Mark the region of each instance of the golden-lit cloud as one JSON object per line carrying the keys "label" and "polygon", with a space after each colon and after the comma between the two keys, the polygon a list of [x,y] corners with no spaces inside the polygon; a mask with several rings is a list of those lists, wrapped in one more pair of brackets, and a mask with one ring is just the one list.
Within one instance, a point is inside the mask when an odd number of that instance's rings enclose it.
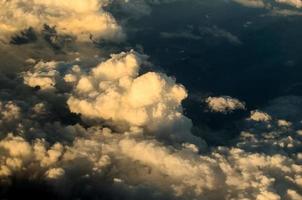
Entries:
{"label": "golden-lit cloud", "polygon": [[[174,78],[160,72],[155,72],[148,60],[147,56],[132,50],[123,51],[119,48],[113,50],[118,53],[108,56],[106,50],[94,48],[98,45],[96,38],[104,39],[118,42],[125,37],[120,25],[107,9],[107,5],[119,5],[129,12],[135,12],[139,15],[151,13],[151,5],[174,2],[174,0],[143,1],[79,0],[60,1],[56,0],[0,0],[0,38],[5,45],[0,48],[4,55],[12,55],[18,61],[3,63],[17,68],[12,75],[0,74],[0,189],[4,193],[23,184],[33,184],[36,192],[46,189],[61,199],[101,199],[105,197],[111,199],[169,199],[177,200],[204,199],[215,200],[219,199],[234,200],[254,199],[261,200],[301,200],[302,190],[302,162],[301,145],[302,132],[300,111],[302,107],[301,97],[285,97],[273,100],[268,106],[253,110],[249,116],[241,119],[237,127],[239,136],[223,146],[208,146],[202,138],[193,135],[193,124],[184,111],[182,104],[189,94],[187,89]],[[214,112],[228,113],[237,110],[246,110],[246,103],[228,96],[218,96],[205,99],[209,109]],[[240,39],[219,27],[202,29],[204,33],[224,38],[232,43],[241,44]],[[8,42],[22,30],[28,30],[23,35],[27,40],[32,32],[37,33],[37,43],[20,45]],[[65,49],[55,46],[69,35],[77,45]],[[189,37],[198,41],[201,36],[184,33],[168,33],[161,35],[167,37]],[[235,0],[248,6],[260,7],[267,3],[259,0]],[[299,2],[278,0],[279,3],[286,3],[299,7]],[[41,39],[50,33],[54,34],[46,40]],[[31,51],[35,51],[35,58],[28,56]],[[212,134],[211,130],[201,130],[201,133],[206,132]],[[3,61],[12,59],[4,56]]]}
{"label": "golden-lit cloud", "polygon": [[208,97],[205,101],[210,109],[211,111],[216,112],[223,112],[221,113],[231,112],[238,109],[245,109],[245,103],[238,100],[238,99],[227,96],[222,96],[220,97]]}
{"label": "golden-lit cloud", "polygon": [[89,40],[89,36],[92,35],[97,38],[113,39],[115,40],[124,38],[121,28],[110,14],[102,9],[107,3],[107,1],[91,0],[68,0],[64,1],[48,0],[31,0],[27,1],[19,0],[1,0],[0,5],[0,25],[1,33],[0,37],[9,37],[27,28],[32,27],[38,30],[42,30],[44,24],[48,24],[50,26],[54,26],[61,33],[76,36],[78,40]]}

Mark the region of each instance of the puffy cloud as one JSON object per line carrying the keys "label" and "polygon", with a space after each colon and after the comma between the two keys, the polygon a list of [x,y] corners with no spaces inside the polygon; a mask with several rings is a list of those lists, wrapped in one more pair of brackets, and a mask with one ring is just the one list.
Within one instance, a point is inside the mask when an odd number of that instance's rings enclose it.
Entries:
{"label": "puffy cloud", "polygon": [[49,169],[45,174],[46,174],[47,178],[53,179],[57,179],[63,176],[65,172],[62,168],[51,168],[53,169]]}
{"label": "puffy cloud", "polygon": [[195,140],[189,132],[192,125],[191,121],[182,114],[181,102],[187,97],[187,92],[183,86],[175,83],[175,80],[161,73],[148,72],[139,76],[138,72],[145,59],[143,56],[132,51],[130,52],[113,55],[111,59],[103,62],[91,70],[88,74],[81,72],[66,75],[64,79],[72,82],[76,80],[74,83],[75,87],[73,95],[69,98],[67,102],[71,112],[81,114],[82,118],[88,120],[101,120],[109,122],[115,126],[121,127],[125,126],[131,129],[137,127],[145,129],[148,132],[156,133],[162,137],[174,137],[179,139],[183,139],[192,137],[190,140]]}
{"label": "puffy cloud", "polygon": [[271,120],[271,116],[268,114],[264,112],[257,110],[253,111],[251,111],[251,114],[249,119],[257,122],[267,122]]}
{"label": "puffy cloud", "polygon": [[292,200],[297,200],[302,199],[302,195],[298,194],[296,191],[292,190],[288,190],[287,193],[288,198]]}
{"label": "puffy cloud", "polygon": [[[75,188],[81,187],[85,183],[98,192],[86,192],[95,197],[103,196],[104,184],[111,191],[110,195],[117,196],[121,193],[126,197],[141,198],[141,192],[148,191],[159,196],[149,196],[150,199],[166,198],[177,199],[194,199],[199,198],[218,199],[296,199],[301,195],[301,156],[298,152],[301,147],[301,126],[299,126],[299,115],[289,114],[301,105],[298,97],[279,98],[271,102],[271,106],[252,112],[246,127],[242,127],[241,136],[229,146],[211,148],[201,153],[198,139],[190,134],[191,122],[182,114],[181,101],[187,96],[186,89],[164,74],[151,72],[140,74],[140,68],[144,65],[146,57],[131,51],[114,55],[93,68],[87,69],[77,65],[58,62],[38,63],[22,76],[36,74],[35,78],[44,76],[55,80],[51,86],[56,92],[47,95],[42,102],[43,93],[37,92],[35,98],[25,102],[2,101],[2,120],[10,121],[12,125],[9,129],[0,127],[5,132],[0,143],[0,163],[2,180],[9,181],[12,176],[22,179],[43,180],[58,186],[53,192],[60,195],[60,187],[65,188],[64,194],[75,194],[79,198],[83,196]],[[66,126],[41,120],[42,116],[50,112],[48,97],[64,95],[71,111],[80,113],[87,129],[80,125]],[[221,109],[229,111],[239,107],[244,108],[244,104],[237,99],[223,97]],[[146,110],[147,118],[130,117],[140,109]],[[64,82],[65,91],[60,90],[58,83]],[[84,107],[80,109],[76,107],[84,102]],[[56,76],[49,76],[54,69]],[[103,127],[109,125],[114,131]],[[65,103],[56,100],[54,104]],[[17,113],[13,117],[7,113]],[[127,112],[119,113],[126,108]],[[62,120],[54,115],[56,120]],[[13,134],[8,134],[10,130]]]}
{"label": "puffy cloud", "polygon": [[23,164],[29,160],[32,154],[32,150],[30,144],[27,143],[23,138],[19,137],[14,137],[10,135],[6,138],[0,141],[1,157],[0,177],[4,177],[12,175],[13,172],[21,170],[23,166]]}
{"label": "puffy cloud", "polygon": [[8,122],[13,121],[19,118],[20,118],[20,109],[14,102],[10,101],[6,103],[0,102],[1,119],[5,121],[5,123],[10,123]]}
{"label": "puffy cloud", "polygon": [[[298,152],[301,145],[301,136],[299,127],[295,122],[289,127],[290,122],[278,117],[282,117],[280,112],[276,112],[277,116],[271,116],[270,127],[258,127],[256,123],[246,130],[234,144],[229,147],[221,147],[213,148],[206,153],[199,153],[198,147],[190,143],[183,143],[175,141],[171,146],[151,135],[146,137],[140,130],[131,130],[115,132],[98,124],[89,128],[75,126],[61,127],[53,125],[49,127],[41,125],[40,131],[49,134],[48,130],[56,130],[57,138],[49,140],[50,135],[44,139],[37,135],[30,140],[20,136],[10,134],[0,141],[0,162],[1,180],[9,180],[12,176],[34,180],[43,180],[61,186],[53,192],[60,195],[60,187],[65,188],[64,194],[77,193],[75,197],[81,197],[74,188],[81,187],[85,183],[99,192],[89,194],[96,198],[102,196],[104,191],[104,184],[113,191],[110,195],[117,196],[121,193],[120,187],[124,187],[123,192],[124,197],[141,198],[141,192],[146,190],[156,192],[160,197],[150,195],[149,199],[168,198],[171,194],[173,199],[194,199],[198,198],[217,199],[292,199],[299,198],[301,185],[301,157]],[[100,82],[93,82],[92,86],[99,85],[103,80],[119,82],[120,76],[131,76],[134,80],[144,75],[138,76],[139,66],[135,67],[138,58],[134,51],[117,55],[101,64],[104,69],[93,68],[88,74],[82,73],[78,66],[71,69],[76,81],[68,82],[75,85],[74,92],[83,92],[78,94],[84,95],[88,91],[77,91],[78,80],[85,76],[90,76],[94,73],[99,75]],[[12,107],[22,116],[31,115],[27,113],[14,102],[1,103],[5,109]],[[264,110],[273,114],[274,104],[282,103],[294,109],[293,101],[280,99]],[[138,101],[140,106],[147,106],[154,99],[148,96],[149,101]],[[111,66],[114,62],[117,73],[113,76],[107,66]],[[32,109],[40,113],[41,103]],[[64,140],[65,135],[71,135],[72,140]],[[124,70],[127,65],[132,66],[131,70]],[[6,115],[5,119],[12,119]],[[149,91],[147,85],[145,91]],[[18,123],[29,123],[24,121]],[[65,185],[70,185],[70,189]],[[283,116],[286,116],[283,110]],[[22,131],[30,131],[26,129]]]}
{"label": "puffy cloud", "polygon": [[[22,117],[21,108],[13,102],[11,101],[7,101],[9,102],[0,102],[0,126],[1,132],[7,131],[13,128],[15,128],[16,124],[20,121]],[[1,136],[3,133],[0,134]]]}
{"label": "puffy cloud", "polygon": [[210,109],[214,112],[220,112],[224,113],[231,112],[238,109],[245,109],[245,103],[235,98],[234,98],[227,96],[223,96],[219,97],[208,97],[205,101]]}
{"label": "puffy cloud", "polygon": [[[267,112],[257,110],[252,112],[252,116],[246,120],[246,126],[242,127],[242,131],[239,140],[236,145],[239,147],[249,151],[256,151],[269,154],[275,154],[279,153],[282,154],[286,153],[291,154],[296,154],[296,158],[298,162],[300,162],[299,153],[299,148],[301,148],[301,136],[300,132],[301,128],[300,117],[296,115],[295,119],[287,116],[290,116],[292,112],[290,108],[287,110],[283,109],[282,114],[278,111],[280,103],[282,102],[284,107],[291,108],[298,111],[301,106],[297,103],[300,98],[296,97],[283,97],[273,100],[272,103],[268,106],[262,109]],[[295,99],[295,102],[290,100]]]}
{"label": "puffy cloud", "polygon": [[[302,100],[298,97],[278,98],[269,106],[251,113],[246,126],[240,127],[242,131],[240,136],[227,146],[210,148],[201,150],[201,139],[191,135],[192,121],[183,115],[181,103],[187,96],[187,92],[183,86],[167,75],[155,72],[141,73],[146,60],[144,56],[131,51],[113,55],[109,59],[105,59],[92,69],[93,63],[106,57],[88,59],[90,64],[81,61],[83,55],[76,53],[77,61],[69,61],[69,54],[62,56],[64,61],[36,62],[36,58],[28,60],[26,55],[18,59],[26,62],[27,71],[21,74],[24,81],[0,77],[0,192],[5,196],[9,188],[17,188],[18,180],[27,180],[31,184],[36,181],[35,191],[46,187],[42,183],[46,182],[48,188],[62,199],[101,199],[105,197],[115,199],[249,199],[300,199],[302,183],[301,127],[299,110]],[[77,36],[81,40],[86,40],[89,33],[109,39],[115,38],[120,30],[113,18],[102,9],[107,1],[43,1],[38,0],[26,1],[16,0],[6,1],[1,2],[0,14],[7,16],[0,19],[0,28],[5,27],[5,35],[10,35],[31,25],[39,29],[45,23],[56,27],[60,32]],[[228,112],[238,109],[245,109],[245,104],[231,97],[211,97],[212,107],[223,112]],[[103,26],[97,28],[87,23],[96,21]],[[169,1],[145,1],[150,5]],[[94,51],[90,49],[85,55],[95,55]],[[82,119],[71,114],[69,110],[80,115]],[[125,1],[125,3],[139,3],[139,1]],[[28,87],[41,88],[35,91]],[[25,50],[20,47],[20,52]]]}
{"label": "puffy cloud", "polygon": [[31,87],[39,87],[43,90],[52,90],[54,89],[56,84],[56,80],[60,73],[56,70],[58,63],[54,62],[47,62],[45,63],[41,61],[42,62],[37,63],[32,70],[27,72],[23,75],[25,84]]}
{"label": "puffy cloud", "polygon": [[[214,199],[282,199],[289,195],[291,198],[298,197],[301,185],[300,176],[302,168],[294,159],[281,154],[267,155],[262,153],[248,152],[247,147],[220,147],[208,153],[200,154],[188,147],[175,148],[154,140],[130,135],[126,136],[112,132],[108,129],[100,129],[96,127],[87,130],[88,134],[84,137],[76,138],[72,144],[64,146],[58,143],[50,146],[42,140],[36,140],[30,143],[21,138],[10,135],[0,142],[1,156],[1,171],[2,179],[14,174],[21,174],[31,177],[39,177],[46,180],[60,180],[70,182],[74,184],[82,184],[73,180],[90,178],[92,186],[102,191],[101,187],[103,182],[111,179],[112,189],[118,184],[124,185],[130,188],[138,183],[148,188],[155,188],[158,194],[167,195],[172,192],[174,198],[187,199],[203,198]],[[131,195],[130,189],[125,194]]]}
{"label": "puffy cloud", "polygon": [[104,0],[100,1],[96,0],[74,0],[60,1],[46,0],[48,1],[40,0],[32,0],[28,1],[18,0],[0,0],[0,28],[2,31],[0,37],[9,37],[21,31],[30,27],[40,30],[43,28],[43,24],[47,24],[51,26],[55,26],[59,32],[75,36],[80,40],[88,40],[90,34],[96,37],[115,40],[124,37],[120,27],[112,16],[107,12],[103,10],[103,7],[107,5],[108,1]]}
{"label": "puffy cloud", "polygon": [[[219,187],[219,185],[222,181],[219,177],[221,173],[213,161],[205,159],[198,158],[198,156],[189,152],[173,152],[173,149],[170,150],[154,141],[145,141],[139,142],[129,139],[121,141],[119,144],[121,149],[121,153],[126,155],[131,159],[138,161],[150,167],[152,171],[154,170],[166,175],[167,182],[171,182],[172,186],[176,196],[189,195],[189,197],[193,191],[193,196],[205,195],[203,193],[207,190],[212,190]],[[156,184],[160,184],[158,181]]]}

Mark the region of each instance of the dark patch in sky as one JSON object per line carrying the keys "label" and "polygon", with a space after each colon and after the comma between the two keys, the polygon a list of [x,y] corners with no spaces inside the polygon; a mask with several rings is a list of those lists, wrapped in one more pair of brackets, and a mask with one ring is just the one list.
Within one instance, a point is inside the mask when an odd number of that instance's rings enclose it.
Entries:
{"label": "dark patch in sky", "polygon": [[27,43],[35,42],[37,40],[37,36],[36,33],[32,27],[29,27],[29,28],[22,31],[18,34],[12,37],[10,43],[16,45],[29,44]]}
{"label": "dark patch in sky", "polygon": [[[212,129],[221,130],[231,126],[230,130],[234,130],[235,122],[257,107],[265,106],[270,100],[283,95],[301,95],[301,58],[302,46],[300,38],[302,31],[301,25],[302,19],[297,16],[286,17],[282,16],[262,16],[267,12],[263,9],[257,9],[242,7],[236,4],[206,1],[199,4],[195,3],[179,2],[154,6],[151,14],[138,19],[134,18],[127,22],[129,41],[133,46],[140,44],[144,47],[144,51],[156,65],[160,66],[165,73],[177,77],[177,81],[183,84],[189,91],[190,97],[184,103],[186,113],[196,126],[208,126]],[[204,107],[200,105],[202,100],[207,95],[227,95],[235,97],[247,102],[248,111],[226,116],[203,111]],[[227,37],[217,37],[218,32],[231,34],[240,40],[240,44],[235,44],[229,41]],[[212,36],[209,28],[214,27]],[[206,35],[200,30],[208,30]],[[162,37],[163,32],[168,34]]]}

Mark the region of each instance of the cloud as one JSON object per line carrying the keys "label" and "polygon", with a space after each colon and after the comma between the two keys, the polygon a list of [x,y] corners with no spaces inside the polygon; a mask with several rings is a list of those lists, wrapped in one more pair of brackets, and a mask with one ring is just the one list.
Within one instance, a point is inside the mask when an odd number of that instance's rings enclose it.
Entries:
{"label": "cloud", "polygon": [[[170,145],[155,136],[160,129],[154,130],[153,134],[146,135],[146,130],[134,129],[116,132],[103,126],[108,120],[104,118],[102,123],[95,123],[86,128],[80,125],[68,126],[52,124],[45,125],[45,121],[38,121],[32,113],[41,114],[47,112],[48,108],[40,104],[30,101],[26,104],[34,104],[33,108],[26,112],[26,106],[19,102],[3,102],[1,120],[10,120],[11,124],[21,124],[10,128],[11,134],[6,130],[7,135],[0,140],[0,172],[3,187],[7,187],[4,180],[8,181],[13,177],[20,179],[42,180],[53,186],[52,192],[64,199],[72,194],[79,199],[84,194],[75,189],[87,184],[97,192],[93,192],[87,188],[83,188],[87,197],[100,197],[105,194],[114,197],[121,195],[128,198],[140,199],[143,191],[151,194],[147,198],[154,199],[194,199],[198,198],[217,199],[271,199],[298,198],[301,193],[301,157],[298,152],[301,145],[301,133],[297,122],[289,122],[281,116],[287,117],[286,110],[278,111],[277,105],[281,103],[285,107],[296,110],[299,105],[298,97],[293,98],[283,98],[273,101],[271,105],[262,109],[274,115],[269,122],[270,126],[261,127],[258,123],[248,119],[249,127],[243,127],[241,135],[231,146],[215,147],[206,152],[200,153],[200,147],[189,142],[183,143],[178,140],[170,140]],[[92,68],[85,74],[78,65],[69,71],[75,78],[69,77],[66,84],[74,84],[74,92],[69,95],[80,95],[87,99],[86,90],[77,91],[78,80],[84,77],[93,76],[99,82],[93,82],[93,86],[109,81],[113,83],[120,82],[121,77],[132,77],[133,81],[145,75],[139,75],[139,68],[144,62],[145,57],[134,52],[127,52],[115,55],[101,63],[102,68]],[[152,95],[145,99],[140,97],[138,102],[140,106],[148,106],[154,100]],[[38,133],[31,137],[30,130],[39,128]],[[142,80],[147,92],[150,83]],[[111,121],[112,125],[120,126],[118,121]],[[57,89],[53,95],[60,95],[61,90]],[[172,137],[176,133],[169,130]],[[170,80],[173,86],[178,84]],[[117,73],[112,74],[111,68]],[[177,127],[177,121],[172,125]],[[165,92],[168,96],[172,94]],[[27,129],[28,124],[31,128]]]}
{"label": "cloud", "polygon": [[[115,125],[123,126],[127,129],[142,128],[148,132],[156,133],[160,135],[164,134],[159,137],[174,137],[177,139],[187,139],[191,137],[190,141],[197,140],[189,133],[193,123],[182,114],[181,102],[187,97],[187,93],[183,85],[176,84],[175,80],[161,73],[149,72],[139,76],[139,70],[145,61],[145,57],[134,52],[128,52],[114,55],[109,59],[101,63],[90,71],[88,74],[81,72],[66,75],[65,80],[71,81],[74,86],[74,92],[68,100],[67,103],[71,111],[80,114],[84,120],[98,120],[110,122]],[[173,135],[168,134],[173,133]]]}
{"label": "cloud", "polygon": [[[51,124],[45,126],[43,121],[37,121],[32,112],[25,112],[24,106],[17,106],[18,102],[3,102],[2,110],[16,110],[17,119],[11,117],[3,112],[2,120],[9,120],[13,123],[28,124],[33,128],[39,127],[39,133],[29,139],[29,131],[24,124],[19,130],[15,126],[10,129],[15,134],[8,134],[0,142],[0,160],[2,180],[10,180],[11,176],[30,179],[47,181],[51,184],[60,184],[59,188],[55,188],[53,193],[67,197],[60,193],[60,188],[64,188],[64,195],[75,194],[77,198],[82,196],[74,189],[86,183],[99,192],[92,193],[87,191],[90,197],[99,197],[105,194],[115,196],[122,195],[139,199],[142,191],[156,192],[162,198],[181,199],[193,199],[197,198],[218,199],[271,199],[298,198],[300,194],[301,182],[301,157],[298,152],[301,145],[301,133],[298,123],[288,117],[287,111],[294,110],[300,105],[299,97],[282,98],[272,101],[271,105],[263,109],[273,116],[260,111],[253,112],[248,126],[242,128],[241,136],[231,146],[215,147],[201,154],[199,150],[205,147],[191,144],[191,140],[169,140],[170,145],[156,136],[160,131],[160,125],[156,124],[154,130],[148,130],[144,128],[152,122],[153,118],[140,127],[115,131],[102,126],[109,122],[111,126],[120,126],[120,120],[105,119],[103,115],[95,114],[93,118],[102,118],[101,122],[94,123],[86,129],[79,125],[67,126]],[[121,79],[125,77],[132,80],[130,85],[136,87],[134,82],[147,74],[139,74],[139,68],[144,64],[146,57],[131,51],[114,55],[86,72],[79,66],[75,66],[64,72],[56,68],[60,74],[59,79],[65,79],[66,84],[74,85],[70,92],[70,97],[82,98],[85,102],[94,95],[108,94],[102,84],[108,85],[112,88],[121,87]],[[156,99],[160,98],[161,103],[168,103],[162,98],[172,98],[170,93],[165,90],[165,94],[158,96],[154,95],[149,87],[153,85],[148,79],[143,78],[141,83],[144,91],[149,91],[147,96],[140,96],[129,112],[139,107],[150,107]],[[160,83],[153,76],[157,77],[165,83],[165,88],[169,90],[177,85],[174,80],[167,78],[161,79],[163,75],[152,72],[151,80]],[[31,109],[38,114],[44,113],[48,108],[39,103]],[[79,87],[79,81],[86,77],[92,87]],[[126,93],[117,93],[129,97],[132,92],[132,87],[122,87],[119,91],[126,88]],[[173,129],[165,129],[172,137],[177,134]],[[83,119],[91,114],[82,109]],[[169,125],[178,128],[178,121],[174,121]],[[52,130],[56,130],[57,137],[49,135]],[[60,95],[61,90],[57,89],[53,95]],[[181,98],[173,106],[180,106]],[[156,199],[160,197],[150,195],[149,199]],[[259,126],[263,121],[270,126]],[[133,127],[138,125],[131,122],[126,122]],[[226,101],[234,102],[233,98],[228,97]],[[155,87],[158,95],[162,89]],[[278,110],[280,104],[286,109]],[[45,67],[46,72],[54,69]],[[109,98],[111,103],[116,98]],[[178,110],[171,109],[172,114]],[[166,122],[168,119],[158,118]],[[19,119],[29,118],[28,121]],[[34,65],[32,70],[38,69]],[[126,114],[123,120],[127,121]],[[63,73],[68,73],[64,78]],[[73,186],[68,189],[67,185]],[[32,125],[36,123],[41,125]]]}
{"label": "cloud", "polygon": [[85,41],[89,40],[89,35],[91,34],[95,37],[115,40],[123,38],[123,34],[120,27],[112,16],[107,12],[103,10],[103,7],[107,5],[108,1],[88,0],[74,0],[76,1],[68,0],[63,2],[47,0],[48,1],[36,0],[25,1],[19,0],[3,0],[0,4],[1,5],[0,10],[0,29],[2,30],[1,37],[9,37],[27,28],[32,27],[40,31],[42,30],[43,24],[47,24],[51,26],[55,26],[60,33],[76,36],[78,40]]}
{"label": "cloud", "polygon": [[[63,199],[174,199],[300,199],[302,192],[301,117],[301,97],[285,97],[274,100],[268,106],[255,111],[238,128],[242,134],[228,145],[207,148],[202,139],[192,135],[191,130],[193,123],[184,115],[181,103],[188,95],[187,90],[173,78],[162,73],[152,72],[145,72],[144,66],[148,64],[147,56],[130,51],[113,54],[109,59],[105,53],[100,54],[90,46],[81,51],[71,50],[59,55],[51,55],[49,48],[60,46],[65,34],[77,37],[79,41],[86,41],[90,33],[101,38],[117,40],[120,36],[120,27],[111,15],[103,7],[112,2],[91,0],[87,1],[45,1],[35,0],[29,1],[13,0],[1,2],[0,14],[6,17],[0,19],[0,27],[5,31],[3,36],[13,36],[21,30],[26,30],[12,41],[24,44],[12,48],[13,44],[5,44],[5,51],[24,63],[10,76],[0,74],[0,195],[9,198],[12,190],[26,198],[26,194],[32,197],[43,191],[47,190],[43,197],[48,198],[45,194]],[[245,104],[234,97],[208,97],[209,106],[215,111],[230,112],[236,109],[245,109]],[[37,35],[37,44],[42,45],[36,52],[36,57],[28,56],[28,50],[34,51],[29,41],[34,39],[32,30]],[[49,24],[49,30],[43,34],[43,23]],[[148,1],[148,4],[162,3],[162,1]],[[87,22],[102,25],[93,27]],[[42,42],[40,34],[47,37]],[[17,67],[13,61],[8,64]]]}
{"label": "cloud", "polygon": [[[276,0],[272,1],[264,0],[231,0],[234,2],[239,4],[243,6],[254,8],[263,8],[269,11],[270,12],[269,15],[278,16],[294,16],[301,15],[301,11],[298,9],[302,8],[302,2],[299,0]],[[286,5],[290,8],[285,8],[281,6],[284,5]]]}
{"label": "cloud", "polygon": [[233,1],[244,6],[250,7],[261,8],[265,7],[266,4],[265,4],[263,0],[231,0]]}
{"label": "cloud", "polygon": [[7,128],[15,126],[16,122],[20,120],[21,116],[21,110],[14,102],[10,101],[5,103],[4,102],[0,102],[0,113],[1,111],[0,118],[0,126],[3,132]]}
{"label": "cloud", "polygon": [[234,98],[227,96],[223,96],[219,97],[208,97],[205,101],[212,112],[219,112],[224,113],[231,112],[235,110],[241,109],[245,109],[245,103],[235,98]]}
{"label": "cloud", "polygon": [[301,12],[287,9],[280,9],[274,8],[273,10],[272,8],[270,15],[275,16],[301,16],[302,14]]}
{"label": "cloud", "polygon": [[36,64],[32,70],[27,72],[23,75],[25,84],[32,87],[39,87],[43,90],[51,90],[55,88],[57,76],[59,76],[59,72],[56,70],[57,64],[56,62],[51,62],[43,63],[45,62],[40,62]]}
{"label": "cloud", "polygon": [[275,0],[276,2],[290,5],[295,7],[300,8],[302,7],[302,1],[300,0]]}
{"label": "cloud", "polygon": [[69,61],[72,59],[81,59],[82,62],[90,63],[98,60],[94,55],[99,55],[102,50],[102,55],[106,54],[105,50],[97,48],[95,43],[99,41],[109,41],[114,44],[119,43],[124,41],[125,35],[122,28],[112,15],[105,10],[110,2],[106,0],[78,0],[74,1],[70,0],[62,2],[50,0],[49,1],[33,0],[28,1],[18,0],[4,0],[0,2],[0,51],[1,55],[0,60],[1,64],[0,71],[11,73],[19,72],[25,69],[30,64],[25,62],[29,58],[48,61],[53,60]]}
{"label": "cloud", "polygon": [[251,111],[251,114],[249,119],[254,121],[261,122],[266,122],[271,120],[271,116],[268,114],[264,112],[257,110],[253,111]]}
{"label": "cloud", "polygon": [[250,7],[261,8],[266,8],[270,7],[275,4],[272,3],[286,4],[290,6],[296,7],[297,8],[301,8],[302,6],[302,2],[299,0],[275,0],[270,3],[272,1],[262,0],[231,0],[233,1],[244,6]]}
{"label": "cloud", "polygon": [[[77,138],[70,146],[64,146],[57,144],[49,146],[41,140],[37,140],[31,144],[18,137],[9,136],[0,142],[0,147],[3,153],[1,162],[2,176],[7,179],[11,173],[22,173],[32,177],[37,176],[47,180],[58,180],[66,181],[75,179],[75,174],[79,178],[88,173],[93,187],[100,188],[104,179],[112,179],[112,190],[115,184],[121,184],[130,187],[138,183],[150,188],[156,188],[158,194],[172,193],[175,198],[186,199],[202,198],[219,199],[226,197],[237,199],[281,199],[286,195],[299,195],[299,190],[294,189],[301,187],[301,177],[297,174],[301,173],[301,166],[294,160],[281,154],[267,155],[260,153],[251,153],[241,148],[233,148],[221,147],[210,153],[201,155],[186,148],[179,149],[167,146],[155,140],[123,136],[111,132],[107,129],[97,131],[90,129],[90,138]],[[282,184],[281,188],[274,186]],[[284,189],[289,192],[283,194]],[[125,193],[130,194],[131,190]],[[20,148],[15,149],[16,145]]]}

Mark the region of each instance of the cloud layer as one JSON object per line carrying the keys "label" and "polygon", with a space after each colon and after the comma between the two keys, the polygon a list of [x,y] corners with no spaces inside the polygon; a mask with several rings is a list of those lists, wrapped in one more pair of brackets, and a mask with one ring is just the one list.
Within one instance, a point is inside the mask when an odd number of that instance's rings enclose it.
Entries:
{"label": "cloud layer", "polygon": [[[142,191],[150,192],[149,199],[194,199],[198,198],[217,199],[299,199],[301,195],[301,156],[299,152],[301,145],[301,126],[299,120],[295,120],[287,114],[288,108],[278,112],[279,105],[296,110],[300,102],[298,97],[290,97],[277,100],[265,109],[252,112],[250,117],[246,119],[240,136],[232,145],[208,149],[190,133],[191,123],[181,112],[181,100],[186,97],[186,91],[183,86],[176,84],[174,80],[162,74],[152,72],[140,74],[139,69],[146,61],[146,57],[131,51],[114,55],[86,72],[81,66],[65,63],[70,66],[65,71],[61,69],[59,62],[41,63],[35,64],[29,73],[23,73],[25,83],[34,88],[40,85],[36,95],[41,98],[46,95],[46,102],[1,102],[1,110],[2,130],[7,130],[0,143],[1,155],[1,178],[3,186],[13,177],[46,181],[61,198],[69,198],[74,192],[76,197],[82,197],[75,189],[85,182],[99,192],[91,193],[87,190],[90,198],[94,197],[98,198],[105,194],[116,196],[122,195],[139,199]],[[61,124],[43,121],[43,115],[50,112],[49,106],[52,102],[48,98],[59,98],[62,94],[69,109],[80,114],[83,120],[91,125],[86,128],[79,124],[66,126]],[[47,78],[50,74],[55,74],[56,80],[51,84],[51,88],[45,86],[45,81],[37,81],[33,84],[28,84],[27,80],[31,74],[36,78],[35,71],[41,76],[41,65]],[[147,110],[147,120],[141,117],[132,117],[132,112],[137,113],[137,109]],[[144,95],[131,104],[132,95]],[[136,80],[143,86],[143,90],[136,90]],[[164,109],[159,109],[161,115],[155,115],[159,103]],[[106,109],[109,104],[113,106],[119,105],[118,109]],[[64,193],[52,184],[58,184],[64,188]],[[79,109],[77,104],[82,102],[86,109]],[[106,98],[113,90],[117,96]],[[152,87],[156,87],[156,93],[152,93]],[[226,98],[231,102],[238,102],[231,98]],[[223,106],[223,110],[235,107]],[[95,100],[99,98],[104,98],[100,103]],[[128,112],[119,113],[126,107]],[[34,104],[30,110],[28,104]],[[173,93],[175,87],[179,92]],[[104,104],[108,105],[98,111]],[[61,89],[64,84],[65,92]],[[120,102],[125,98],[127,102]],[[93,110],[88,108],[94,106]],[[49,134],[54,131],[54,135]]]}
{"label": "cloud layer", "polygon": [[[240,136],[224,146],[207,146],[202,138],[193,135],[191,131],[193,127],[192,121],[185,115],[182,103],[189,95],[184,86],[168,75],[145,68],[150,65],[147,56],[131,50],[113,54],[109,57],[105,54],[96,54],[93,45],[87,45],[84,55],[74,50],[63,52],[58,51],[62,59],[55,59],[44,51],[40,53],[38,59],[26,58],[25,65],[12,75],[0,74],[0,196],[7,198],[20,193],[25,199],[22,188],[26,186],[27,195],[33,198],[41,191],[48,190],[42,195],[50,194],[59,199],[218,199],[235,200],[253,199],[262,200],[301,200],[302,190],[302,157],[301,152],[302,126],[299,111],[302,107],[301,97],[284,97],[276,99],[267,106],[252,111],[249,117],[241,120],[238,126]],[[10,0],[1,0],[0,5],[0,37],[6,41],[6,49],[16,57],[24,61],[23,49],[32,50],[31,45],[19,47],[21,52],[12,52],[14,44],[7,43],[7,39],[25,29],[15,42],[33,39],[32,31],[47,36],[44,42],[37,42],[43,51],[46,43],[55,46],[63,35],[70,35],[80,41],[89,44],[90,36],[117,41],[124,37],[119,24],[104,8],[113,1],[82,0],[70,1]],[[206,98],[206,102],[212,111],[225,113],[240,109],[246,110],[246,105],[239,100],[228,96]],[[117,1],[119,5],[131,10],[143,7],[147,9],[151,4],[168,3],[173,1]],[[230,39],[231,35],[224,31],[219,31],[218,36],[224,35]]]}
{"label": "cloud layer", "polygon": [[107,5],[107,1],[89,0],[88,1],[82,0],[77,0],[73,1],[69,0],[62,2],[49,0],[45,1],[39,0],[32,0],[28,1],[18,0],[1,0],[0,17],[0,29],[2,30],[1,37],[9,37],[27,28],[32,27],[38,30],[42,30],[44,24],[48,24],[50,26],[55,26],[59,32],[71,35],[76,36],[78,40],[89,40],[89,35],[99,38],[111,39],[122,38],[123,36],[121,28],[110,14],[102,9]]}

